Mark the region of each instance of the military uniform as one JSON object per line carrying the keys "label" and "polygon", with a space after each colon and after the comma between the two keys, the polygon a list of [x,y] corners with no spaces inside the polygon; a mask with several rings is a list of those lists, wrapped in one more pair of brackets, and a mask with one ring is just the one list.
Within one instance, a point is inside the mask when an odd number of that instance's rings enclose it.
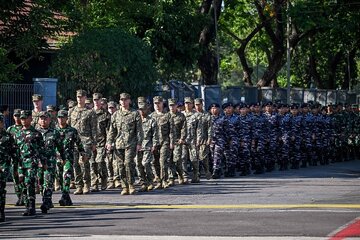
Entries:
{"label": "military uniform", "polygon": [[[18,159],[14,159],[13,160],[11,167],[12,167],[13,179],[15,193],[18,199],[15,205],[17,206],[24,205],[24,200],[22,196],[22,191],[21,186],[22,186],[19,181],[18,168]],[[15,125],[15,124],[9,127],[8,126],[7,132],[11,134],[12,137],[15,141],[15,136],[18,131],[22,128],[22,125]],[[14,116],[20,117],[20,114],[21,110],[19,109],[15,109],[14,112]],[[15,157],[17,158],[17,156],[13,156]]]}
{"label": "military uniform", "polygon": [[[96,145],[97,123],[97,117],[94,111],[86,108],[76,106],[69,111],[69,117],[68,121],[69,125],[75,128],[78,132],[86,152],[90,157],[92,154],[92,146]],[[87,193],[90,191],[90,180],[91,182],[90,173],[90,165],[89,161],[81,162],[79,156],[78,152],[75,152],[76,155],[74,164],[75,176],[75,182],[77,189],[74,193],[76,194]],[[83,90],[78,90],[76,94],[79,96],[86,96],[86,92]]]}
{"label": "military uniform", "polygon": [[[244,113],[240,113],[239,115],[239,119],[241,127],[240,130],[239,134],[240,142],[240,150],[239,155],[240,167],[241,171],[240,175],[245,176],[249,174],[250,173],[251,157],[251,143],[253,127],[253,120],[251,116],[251,115],[246,112]],[[247,108],[247,104],[240,104],[240,111]]]}
{"label": "military uniform", "polygon": [[288,107],[285,104],[280,106],[281,110],[280,111],[279,117],[280,143],[279,145],[280,149],[280,155],[278,159],[279,169],[280,171],[289,169],[288,168],[290,152],[290,143],[291,129],[292,131],[291,124],[291,118],[290,114],[286,113],[284,109]]}
{"label": "military uniform", "polygon": [[298,169],[300,166],[302,149],[301,148],[302,140],[303,120],[303,116],[297,111],[299,107],[295,104],[294,104],[289,108],[292,109],[290,117],[290,137],[289,135],[290,140],[289,159],[290,157],[291,167],[293,169]]}
{"label": "military uniform", "polygon": [[[136,155],[137,147],[141,145],[143,140],[143,132],[142,127],[141,118],[139,114],[136,110],[129,110],[122,108],[113,114],[111,118],[111,122],[109,131],[108,135],[107,144],[110,146],[115,144],[115,160],[119,166],[120,176],[114,173],[114,179],[121,179],[121,185],[123,189],[122,194],[131,194],[135,193],[134,183],[135,173],[135,164],[134,159]],[[120,94],[120,99],[130,99],[130,95],[126,93]]]}
{"label": "military uniform", "polygon": [[[114,150],[112,149],[106,151],[106,157],[105,162],[106,160],[106,165],[108,180],[107,179],[108,183],[107,189],[112,189],[115,187],[120,187],[121,185],[120,181],[114,182],[114,172],[117,172],[117,175],[119,175],[119,169],[117,164],[115,164],[114,157]],[[116,105],[117,104],[113,101],[110,101],[108,104],[108,109],[115,109],[115,111],[117,110]],[[110,124],[109,123],[107,130],[108,133],[110,126]],[[110,121],[111,119],[111,115],[114,114],[109,112],[111,114],[110,117]]]}
{"label": "military uniform", "polygon": [[[185,143],[187,134],[186,119],[183,113],[182,113],[178,111],[176,113],[170,112],[171,117],[174,123],[174,143],[175,141],[174,147],[171,152],[169,164],[169,184],[172,185],[174,184],[175,176],[177,175],[179,180],[179,184],[183,184],[183,173],[182,156],[182,152],[183,144]],[[169,105],[174,105],[176,104],[176,100],[172,98],[168,100]]]}
{"label": "military uniform", "polygon": [[[38,167],[43,167],[46,163],[45,152],[44,154],[45,145],[41,133],[36,130],[32,125],[28,128],[22,128],[15,136],[16,140],[16,144],[18,148],[19,154],[19,175],[20,181],[24,183],[23,191],[24,201],[26,206],[26,210],[23,215],[26,216],[35,215],[35,202],[36,194],[35,196],[36,179],[37,171]],[[22,110],[21,113],[20,118],[25,119],[31,116],[31,111]]]}
{"label": "military uniform", "polygon": [[[156,120],[159,132],[159,145],[155,151],[154,151],[153,172],[155,176],[158,180],[158,185],[154,188],[159,189],[168,187],[167,180],[168,182],[168,164],[170,153],[170,143],[173,147],[174,143],[174,123],[170,113],[162,111],[164,112],[154,112],[149,115]],[[156,96],[152,99],[154,103],[163,102],[163,98],[160,96]]]}
{"label": "military uniform", "polygon": [[13,159],[15,167],[17,164],[16,159],[17,161],[15,146],[15,142],[13,137],[12,137],[10,133],[6,132],[5,128],[4,127],[4,116],[1,112],[0,114],[0,121],[3,125],[0,129],[0,157],[1,155],[0,162],[0,222],[4,222],[5,220],[5,212],[6,190],[6,185],[7,177],[9,173],[11,161],[11,159]]}
{"label": "military uniform", "polygon": [[[268,172],[272,171],[275,167],[275,163],[278,161],[279,157],[277,153],[277,151],[279,148],[279,141],[283,141],[279,138],[281,138],[281,130],[279,126],[280,124],[280,119],[278,114],[272,111],[271,112],[265,111],[263,114],[267,122],[268,127],[269,131],[269,135],[264,138],[266,138],[265,155],[265,163],[266,169]],[[267,102],[264,107],[268,106],[272,107],[273,103],[271,102]]]}

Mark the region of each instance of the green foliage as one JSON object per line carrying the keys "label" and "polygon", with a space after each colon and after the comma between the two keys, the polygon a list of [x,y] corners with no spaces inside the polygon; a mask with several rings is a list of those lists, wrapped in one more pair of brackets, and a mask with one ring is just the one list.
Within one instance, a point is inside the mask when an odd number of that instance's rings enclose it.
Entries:
{"label": "green foliage", "polygon": [[52,67],[51,74],[60,78],[61,82],[69,83],[76,82],[78,88],[85,88],[91,92],[101,92],[108,96],[114,95],[123,91],[128,92],[134,96],[145,95],[152,91],[152,86],[156,80],[156,72],[151,57],[149,49],[141,40],[126,33],[120,29],[116,28],[108,28],[106,29],[90,29],[78,35],[69,43],[63,46]]}

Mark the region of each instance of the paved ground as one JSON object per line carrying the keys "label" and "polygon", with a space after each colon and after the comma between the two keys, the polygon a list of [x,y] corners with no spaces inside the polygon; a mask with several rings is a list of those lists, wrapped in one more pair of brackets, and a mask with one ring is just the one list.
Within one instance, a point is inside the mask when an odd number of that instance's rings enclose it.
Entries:
{"label": "paved ground", "polygon": [[[360,239],[360,160],[290,171],[267,173],[263,175],[204,181],[200,184],[176,186],[167,190],[161,190],[129,196],[120,196],[120,189],[73,197],[74,207],[61,207],[57,204],[48,214],[44,215],[38,209],[36,217],[22,217],[23,208],[13,206],[15,199],[11,183],[8,187],[7,222],[0,224],[0,239],[16,238],[21,239],[109,239],[127,239],[131,240],[154,239],[187,239],[330,239],[341,239],[346,236]],[[60,193],[54,193],[54,203],[60,198]],[[41,200],[39,195],[37,202],[39,207]]]}

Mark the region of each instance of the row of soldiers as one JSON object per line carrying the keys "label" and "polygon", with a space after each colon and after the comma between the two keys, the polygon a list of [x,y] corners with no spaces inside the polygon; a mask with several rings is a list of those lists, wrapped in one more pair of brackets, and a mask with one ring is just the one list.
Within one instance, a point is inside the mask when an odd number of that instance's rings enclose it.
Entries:
{"label": "row of soldiers", "polygon": [[[327,163],[349,157],[347,153],[358,154],[359,134],[359,115],[352,109],[344,109],[339,105],[321,109],[319,104],[288,105],[267,103],[263,105],[258,103],[249,105],[242,103],[235,105],[229,102],[222,105],[223,114],[218,103],[211,104],[208,113],[203,108],[203,100],[186,97],[183,104],[173,99],[168,99],[166,109],[163,98],[159,96],[154,97],[152,106],[143,96],[137,99],[137,110],[131,109],[131,96],[126,93],[120,94],[120,107],[114,102],[107,102],[100,93],[94,93],[92,102],[87,100],[87,91],[77,90],[77,103],[69,102],[68,107],[57,112],[54,106],[47,106],[47,111],[42,111],[42,96],[33,94],[34,111],[14,110],[15,125],[10,127],[7,132],[11,134],[1,142],[8,154],[0,168],[1,178],[7,174],[10,159],[13,159],[12,167],[15,191],[19,199],[17,205],[26,205],[25,215],[34,215],[36,186],[43,197],[42,212],[45,213],[53,207],[52,194],[55,182],[62,191],[62,196],[59,202],[62,206],[73,205],[69,194],[72,180],[76,188],[74,194],[85,194],[102,190],[122,187],[121,195],[135,194],[135,176],[138,176],[139,191],[167,188],[174,185],[176,177],[179,184],[185,184],[189,182],[196,183],[200,182],[200,170],[201,166],[207,179],[221,177],[223,173],[228,177],[233,177],[238,169],[242,175],[248,175],[253,170],[257,173],[273,170],[277,164],[280,170],[286,170],[289,164],[294,168]],[[5,182],[0,188],[1,206],[5,206]],[[0,219],[6,219],[2,208]],[[9,146],[6,139],[13,139]],[[192,177],[188,170],[192,167]],[[323,151],[329,148],[333,151]]]}

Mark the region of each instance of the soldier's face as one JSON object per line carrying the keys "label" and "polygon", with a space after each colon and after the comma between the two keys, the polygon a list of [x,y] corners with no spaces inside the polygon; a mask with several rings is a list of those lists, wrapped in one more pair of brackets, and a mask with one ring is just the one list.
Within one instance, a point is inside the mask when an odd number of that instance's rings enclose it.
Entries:
{"label": "soldier's face", "polygon": [[161,102],[154,102],[154,109],[158,111],[162,111],[163,109],[163,102],[159,101]]}
{"label": "soldier's face", "polygon": [[290,110],[292,114],[293,115],[297,115],[298,113],[298,109],[292,109]]}
{"label": "soldier's face", "polygon": [[272,110],[273,110],[271,105],[267,105],[269,106],[265,106],[265,110],[266,112],[270,112],[271,114]]}
{"label": "soldier's face", "polygon": [[112,114],[116,111],[116,108],[113,106],[108,106],[108,111],[111,115]]}
{"label": "soldier's face", "polygon": [[13,118],[16,125],[20,125],[21,123],[20,115],[18,114],[14,115],[13,114]]}
{"label": "soldier's face", "polygon": [[93,103],[94,107],[98,108],[99,110],[102,106],[100,99],[93,99]]}
{"label": "soldier's face", "polygon": [[234,108],[231,106],[229,106],[225,108],[224,111],[226,115],[230,115],[234,113]]}
{"label": "soldier's face", "polygon": [[247,108],[240,108],[240,114],[242,115],[246,115],[248,111],[247,112]]}
{"label": "soldier's face", "polygon": [[198,111],[202,111],[203,107],[203,105],[201,104],[195,104],[195,110]]}
{"label": "soldier's face", "polygon": [[176,104],[173,104],[169,105],[169,108],[172,113],[176,113],[177,111],[177,105]]}
{"label": "soldier's face", "polygon": [[57,120],[60,126],[61,125],[66,125],[68,118],[64,117],[58,117]]}
{"label": "soldier's face", "polygon": [[29,127],[31,124],[32,120],[32,116],[30,116],[26,118],[21,118],[21,124],[25,127]]}
{"label": "soldier's face", "polygon": [[131,100],[126,98],[122,98],[121,100],[120,98],[120,105],[125,108],[129,108],[130,104],[130,102]]}
{"label": "soldier's face", "polygon": [[189,102],[186,102],[185,105],[185,110],[190,111],[193,109],[193,103]]}
{"label": "soldier's face", "polygon": [[212,107],[210,110],[211,114],[214,115],[219,115],[220,111],[221,110],[217,107]]}
{"label": "soldier's face", "polygon": [[77,100],[78,104],[83,105],[84,105],[87,97],[85,96],[77,96]]}
{"label": "soldier's face", "polygon": [[34,108],[41,108],[43,103],[43,101],[41,100],[36,100],[38,101],[33,101],[33,104]]}
{"label": "soldier's face", "polygon": [[48,128],[50,125],[50,121],[52,120],[48,117],[40,117],[39,120],[39,125],[43,128]]}

